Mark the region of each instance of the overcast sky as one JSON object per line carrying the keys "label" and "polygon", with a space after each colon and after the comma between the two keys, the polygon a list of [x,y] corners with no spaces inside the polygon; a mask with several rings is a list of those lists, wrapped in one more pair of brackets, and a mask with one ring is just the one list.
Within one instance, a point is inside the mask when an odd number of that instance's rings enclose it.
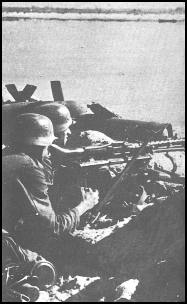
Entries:
{"label": "overcast sky", "polygon": [[3,6],[9,6],[26,7],[35,6],[46,7],[44,6],[53,7],[58,7],[65,8],[69,7],[80,8],[92,8],[96,7],[101,8],[112,8],[116,9],[125,8],[161,8],[175,8],[180,6],[184,7],[185,6],[185,2],[2,2]]}

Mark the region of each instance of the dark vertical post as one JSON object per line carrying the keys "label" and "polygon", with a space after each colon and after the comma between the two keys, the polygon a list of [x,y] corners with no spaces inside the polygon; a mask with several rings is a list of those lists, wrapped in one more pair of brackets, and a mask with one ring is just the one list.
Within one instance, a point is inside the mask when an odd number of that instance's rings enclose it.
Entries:
{"label": "dark vertical post", "polygon": [[61,102],[65,101],[64,100],[63,91],[62,92],[61,82],[59,81],[51,81],[51,88],[54,101]]}

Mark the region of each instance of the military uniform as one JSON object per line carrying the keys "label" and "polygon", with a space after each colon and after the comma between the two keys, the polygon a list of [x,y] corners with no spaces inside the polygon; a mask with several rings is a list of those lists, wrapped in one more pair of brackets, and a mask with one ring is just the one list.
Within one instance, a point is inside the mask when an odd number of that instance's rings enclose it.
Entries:
{"label": "military uniform", "polygon": [[[81,192],[81,187],[89,187],[93,189],[98,189],[99,193],[100,199],[102,199],[113,183],[113,178],[115,176],[108,166],[92,167],[81,169],[74,167],[70,167],[61,167],[56,176],[56,180],[55,185],[57,185],[56,193],[63,199],[65,205],[74,206],[77,198],[80,202]],[[64,147],[63,142],[58,138],[54,143],[61,147],[65,148],[75,149],[84,147],[89,146],[100,146],[108,144],[112,144],[113,140],[104,134],[100,132],[91,130],[79,132],[78,131],[73,133],[68,140],[66,146]],[[53,157],[53,153],[51,156]],[[54,165],[55,167],[55,160]]]}
{"label": "military uniform", "polygon": [[[52,168],[47,149],[55,139],[53,125],[50,119],[43,115],[31,113],[17,115],[15,122],[14,128],[11,132],[11,144],[3,150],[2,169],[2,192],[3,244],[3,290],[4,296],[9,298],[22,297],[22,292],[32,294],[32,299],[38,297],[39,293],[38,286],[51,286],[55,281],[56,275],[54,265],[41,257],[43,256],[54,263],[58,256],[62,262],[62,257],[63,249],[67,244],[64,245],[64,232],[71,232],[78,226],[83,209],[79,207],[72,208],[65,212],[60,209],[58,213],[54,207],[54,202],[51,195],[53,187],[54,172]],[[64,123],[59,127],[64,128],[64,135],[66,130],[71,122],[71,118],[67,109],[62,108],[60,114],[62,118],[64,113]],[[20,286],[16,286],[9,278],[9,274],[13,266],[13,272],[11,275],[17,284],[21,277],[22,282]],[[25,273],[27,278],[26,284],[25,281]],[[28,270],[27,266],[33,268]],[[18,287],[17,291],[14,289]]]}
{"label": "military uniform", "polygon": [[48,241],[51,237],[60,236],[66,231],[73,231],[78,226],[80,218],[77,209],[74,208],[65,213],[56,214],[52,206],[49,195],[49,188],[53,183],[53,177],[52,170],[49,159],[41,161],[25,153],[19,153],[15,154],[4,156],[2,161],[3,179],[2,187],[3,191],[2,203],[3,219],[3,228],[10,233],[19,244],[25,248],[37,251],[44,249]]}

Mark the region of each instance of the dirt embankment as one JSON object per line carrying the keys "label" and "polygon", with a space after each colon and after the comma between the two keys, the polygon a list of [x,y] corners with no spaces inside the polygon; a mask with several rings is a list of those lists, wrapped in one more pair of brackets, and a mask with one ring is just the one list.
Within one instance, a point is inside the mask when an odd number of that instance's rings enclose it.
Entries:
{"label": "dirt embankment", "polygon": [[[152,206],[146,208],[137,216],[121,229],[95,244],[86,246],[82,240],[73,243],[72,252],[73,260],[69,250],[69,256],[70,266],[66,265],[62,271],[64,279],[65,277],[65,271],[69,276],[71,273],[71,279],[68,284],[75,281],[74,287],[71,286],[72,292],[71,296],[67,294],[69,287],[62,286],[57,287],[58,291],[63,287],[61,295],[65,293],[66,298],[65,302],[91,302],[95,301],[124,302],[185,302],[184,275],[185,277],[184,268],[185,229],[184,212],[185,208],[184,201],[184,192],[180,191],[167,198],[166,200],[157,202]],[[81,280],[87,278],[88,282],[90,279],[95,277],[91,283],[86,285],[81,289],[77,284],[78,280],[74,278],[78,275]],[[55,293],[52,294],[52,302],[56,298]]]}
{"label": "dirt embankment", "polygon": [[95,245],[92,252],[93,256],[97,258],[98,267],[107,275],[125,279],[123,281],[131,279],[138,279],[139,283],[132,301],[184,301],[184,249],[185,243],[184,238],[185,234],[184,229],[185,225],[184,218],[185,205],[184,204],[184,192],[174,195],[163,202],[159,202],[153,206],[148,207],[121,230]]}

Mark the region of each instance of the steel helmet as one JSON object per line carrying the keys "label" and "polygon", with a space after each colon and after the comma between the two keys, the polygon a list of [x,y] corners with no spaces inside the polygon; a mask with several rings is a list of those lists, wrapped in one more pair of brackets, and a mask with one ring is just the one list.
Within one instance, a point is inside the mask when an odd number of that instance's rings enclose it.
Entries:
{"label": "steel helmet", "polygon": [[52,122],[53,124],[55,134],[57,134],[64,131],[69,128],[72,123],[72,120],[71,115],[68,109],[65,105],[60,104],[56,102],[47,103],[41,104],[35,107],[34,107],[33,111],[36,113],[47,116]]}
{"label": "steel helmet", "polygon": [[47,146],[51,144],[56,138],[54,135],[53,125],[51,121],[48,117],[39,114],[33,113],[25,113],[17,116],[14,123],[14,128],[12,132],[12,142],[17,143],[22,143],[32,145],[43,146]]}
{"label": "steel helmet", "polygon": [[79,102],[70,100],[68,101],[63,101],[63,103],[69,110],[73,119],[77,119],[78,118],[81,116],[89,114],[93,114],[93,112],[86,106],[88,105],[85,105]]}

